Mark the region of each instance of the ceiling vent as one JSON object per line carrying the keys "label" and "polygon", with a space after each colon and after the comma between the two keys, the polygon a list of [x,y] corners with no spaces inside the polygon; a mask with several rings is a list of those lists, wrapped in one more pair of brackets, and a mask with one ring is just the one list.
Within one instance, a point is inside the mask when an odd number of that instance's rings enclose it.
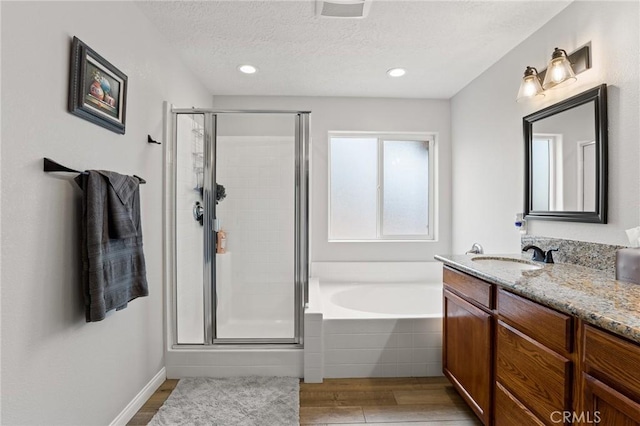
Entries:
{"label": "ceiling vent", "polygon": [[335,18],[365,18],[371,5],[371,0],[316,0],[316,11],[319,16]]}

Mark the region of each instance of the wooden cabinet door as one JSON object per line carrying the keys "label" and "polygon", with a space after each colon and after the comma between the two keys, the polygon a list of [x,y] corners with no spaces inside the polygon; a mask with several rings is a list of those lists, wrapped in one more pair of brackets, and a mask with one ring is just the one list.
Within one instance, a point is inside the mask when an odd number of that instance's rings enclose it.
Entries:
{"label": "wooden cabinet door", "polygon": [[631,399],[591,376],[583,373],[584,399],[584,415],[589,417],[593,423],[609,426],[640,426],[640,403]]}
{"label": "wooden cabinet door", "polygon": [[445,374],[485,425],[490,424],[491,393],[493,386],[492,364],[493,328],[491,314],[484,311],[450,292],[444,289],[443,368]]}

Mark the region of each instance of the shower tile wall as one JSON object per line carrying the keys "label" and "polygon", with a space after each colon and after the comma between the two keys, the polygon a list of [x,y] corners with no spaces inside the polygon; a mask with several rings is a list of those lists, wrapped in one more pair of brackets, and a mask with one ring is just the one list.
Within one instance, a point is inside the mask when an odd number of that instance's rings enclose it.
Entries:
{"label": "shower tile wall", "polygon": [[177,118],[176,177],[176,258],[177,313],[178,317],[177,325],[178,343],[204,343],[203,282],[203,227],[193,218],[193,208],[196,201],[202,202],[198,189],[197,169],[202,162],[202,145],[203,119],[202,115],[187,115],[179,114]]}
{"label": "shower tile wall", "polygon": [[[227,254],[217,255],[218,276],[227,278],[218,280],[218,333],[220,338],[221,326],[231,326],[235,323],[263,323],[265,328],[272,325],[282,330],[275,332],[283,337],[293,337],[294,284],[294,184],[295,162],[294,139],[290,137],[266,136],[219,136],[217,140],[217,182],[225,187],[227,197],[217,205],[217,216],[221,228],[227,233]],[[268,337],[274,337],[272,332],[264,330]],[[224,268],[231,268],[229,274]]]}

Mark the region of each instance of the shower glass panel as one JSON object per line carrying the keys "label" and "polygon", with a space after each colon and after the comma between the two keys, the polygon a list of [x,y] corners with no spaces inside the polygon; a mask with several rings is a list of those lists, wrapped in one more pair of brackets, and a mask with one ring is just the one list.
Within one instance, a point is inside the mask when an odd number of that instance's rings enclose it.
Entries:
{"label": "shower glass panel", "polygon": [[215,331],[214,342],[260,339],[277,341],[296,338],[296,271],[295,267],[296,245],[296,171],[297,154],[296,147],[297,116],[293,114],[244,113],[240,114],[217,114],[216,119],[215,156],[215,181],[224,187],[225,197],[216,203],[215,212],[218,233],[215,260]]}
{"label": "shower glass panel", "polygon": [[178,344],[205,344],[205,305],[203,262],[204,238],[203,227],[193,214],[203,203],[202,195],[204,164],[204,114],[177,114],[175,124],[176,130],[174,191],[175,201],[175,277],[176,285],[175,292],[177,325],[176,330]]}
{"label": "shower glass panel", "polygon": [[167,152],[170,175],[167,195],[171,201],[167,214],[173,224],[169,229],[172,287],[173,344],[214,346],[228,344],[301,344],[303,306],[305,301],[308,272],[308,169],[309,113],[300,111],[222,111],[174,108],[173,113],[173,140]]}

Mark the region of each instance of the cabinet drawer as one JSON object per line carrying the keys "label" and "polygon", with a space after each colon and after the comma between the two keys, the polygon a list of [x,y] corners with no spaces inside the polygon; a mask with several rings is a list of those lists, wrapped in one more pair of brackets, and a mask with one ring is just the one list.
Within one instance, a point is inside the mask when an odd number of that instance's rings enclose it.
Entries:
{"label": "cabinet drawer", "polygon": [[497,310],[501,318],[529,336],[559,353],[572,353],[573,327],[573,318],[508,292],[499,288],[497,296]]}
{"label": "cabinet drawer", "polygon": [[549,419],[554,411],[571,411],[571,378],[572,363],[568,360],[526,336],[502,321],[498,321],[497,334],[496,379],[520,401],[525,401],[529,409],[540,419]]}
{"label": "cabinet drawer", "polygon": [[495,286],[479,279],[456,271],[447,267],[444,267],[443,272],[443,280],[446,286],[453,290],[457,293],[489,309],[494,309],[494,299],[493,294]]}
{"label": "cabinet drawer", "polygon": [[540,420],[498,382],[496,382],[495,399],[495,426],[511,426],[515,425],[524,426],[545,426]]}
{"label": "cabinet drawer", "polygon": [[584,370],[590,375],[600,379],[611,386],[640,400],[640,346],[588,325],[584,325]]}

